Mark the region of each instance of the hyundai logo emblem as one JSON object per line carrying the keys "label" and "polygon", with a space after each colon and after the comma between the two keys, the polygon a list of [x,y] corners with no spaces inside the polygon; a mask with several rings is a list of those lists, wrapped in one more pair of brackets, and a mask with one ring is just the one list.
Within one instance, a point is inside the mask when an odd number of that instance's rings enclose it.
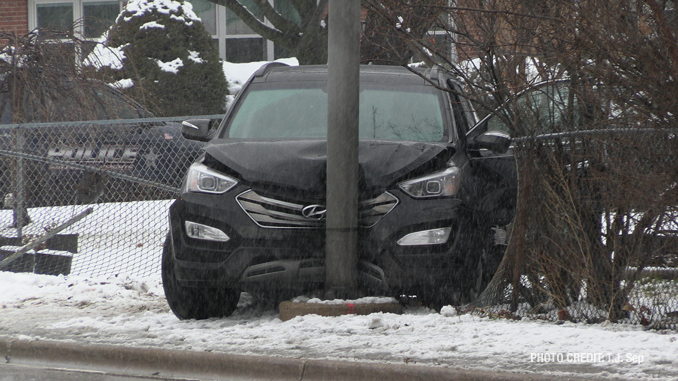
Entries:
{"label": "hyundai logo emblem", "polygon": [[326,212],[326,207],[323,205],[308,205],[303,208],[301,212],[304,217],[310,219],[321,220],[325,218]]}

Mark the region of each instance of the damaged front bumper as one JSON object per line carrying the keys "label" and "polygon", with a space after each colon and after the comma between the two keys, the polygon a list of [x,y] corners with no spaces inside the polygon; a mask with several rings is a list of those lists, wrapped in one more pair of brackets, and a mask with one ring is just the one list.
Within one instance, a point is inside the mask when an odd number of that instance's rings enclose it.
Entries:
{"label": "damaged front bumper", "polygon": [[[236,199],[217,195],[208,197],[186,194],[169,208],[176,278],[184,286],[219,287],[236,287],[244,291],[277,290],[283,289],[301,292],[322,288],[325,278],[325,231],[323,227],[307,228],[280,228],[262,227]],[[449,283],[450,271],[466,253],[460,251],[458,243],[462,231],[460,202],[453,199],[414,200],[396,190],[391,192],[401,201],[372,226],[364,226],[359,229],[358,265],[359,285],[366,292],[381,294],[425,288],[433,288],[442,283]],[[442,242],[402,245],[403,238],[432,230],[443,230],[448,234]],[[187,231],[186,221],[216,229],[229,239],[203,241]]]}

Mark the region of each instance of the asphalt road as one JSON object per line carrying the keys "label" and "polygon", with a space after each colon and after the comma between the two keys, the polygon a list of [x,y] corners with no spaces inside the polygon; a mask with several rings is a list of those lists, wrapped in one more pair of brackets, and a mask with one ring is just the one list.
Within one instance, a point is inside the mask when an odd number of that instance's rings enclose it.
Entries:
{"label": "asphalt road", "polygon": [[65,365],[61,366],[34,360],[25,363],[17,364],[5,363],[0,365],[0,381],[206,381],[210,380],[231,381],[254,381],[271,380],[271,378],[232,377],[222,374],[216,374],[212,376],[194,377],[183,375],[166,374],[160,371],[154,371],[142,369],[128,369],[123,366],[118,370],[102,370],[88,369],[84,366]]}
{"label": "asphalt road", "polygon": [[151,380],[181,380],[174,378],[157,377],[150,375],[118,375],[111,372],[91,371],[78,369],[58,368],[35,365],[24,365],[2,364],[0,367],[0,381],[98,381],[128,381]]}

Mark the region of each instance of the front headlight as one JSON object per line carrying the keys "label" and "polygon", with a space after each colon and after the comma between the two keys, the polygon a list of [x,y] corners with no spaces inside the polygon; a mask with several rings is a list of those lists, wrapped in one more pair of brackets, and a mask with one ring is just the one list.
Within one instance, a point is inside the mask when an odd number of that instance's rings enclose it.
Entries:
{"label": "front headlight", "polygon": [[446,170],[422,177],[406,181],[398,184],[399,188],[411,196],[417,198],[448,196],[455,196],[459,190],[460,182],[460,172],[458,167],[451,167]]}
{"label": "front headlight", "polygon": [[202,193],[221,194],[225,193],[239,183],[234,179],[210,168],[200,163],[194,163],[189,168],[183,192],[195,192]]}

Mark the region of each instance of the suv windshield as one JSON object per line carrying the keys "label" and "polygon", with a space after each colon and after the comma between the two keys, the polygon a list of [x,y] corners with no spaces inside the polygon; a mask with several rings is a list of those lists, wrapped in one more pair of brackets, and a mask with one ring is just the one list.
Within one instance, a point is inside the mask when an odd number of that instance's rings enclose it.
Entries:
{"label": "suv windshield", "polygon": [[[301,87],[297,84],[278,84],[274,87],[252,85],[232,118],[225,137],[240,139],[244,138],[259,139],[294,138],[323,138],[327,136],[327,94],[322,85]],[[359,138],[370,139],[405,141],[436,142],[446,140],[447,132],[444,128],[440,94],[431,86],[382,86],[373,83],[361,84],[359,108]]]}

